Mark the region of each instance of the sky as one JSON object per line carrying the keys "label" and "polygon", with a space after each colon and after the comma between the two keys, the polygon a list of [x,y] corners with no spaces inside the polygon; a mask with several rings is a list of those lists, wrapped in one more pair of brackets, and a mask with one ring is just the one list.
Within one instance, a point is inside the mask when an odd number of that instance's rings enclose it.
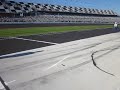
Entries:
{"label": "sky", "polygon": [[105,10],[103,9],[112,10],[116,12],[120,15],[120,0],[13,0],[15,1],[22,2],[20,1],[25,2],[39,3],[44,4],[52,4],[59,5],[72,6],[83,7],[90,8],[101,9]]}

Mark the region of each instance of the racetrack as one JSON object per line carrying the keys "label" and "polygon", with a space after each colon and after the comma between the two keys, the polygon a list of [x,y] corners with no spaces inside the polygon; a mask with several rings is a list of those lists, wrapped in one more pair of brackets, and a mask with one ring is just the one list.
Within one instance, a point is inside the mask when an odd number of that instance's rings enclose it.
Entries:
{"label": "racetrack", "polygon": [[107,34],[112,33],[118,32],[120,30],[108,29],[96,29],[98,30],[78,31],[74,31],[63,33],[57,33],[53,34],[55,33],[40,35],[34,35],[26,36],[16,37],[0,38],[0,55],[3,55],[17,52],[33,49],[47,46],[52,45],[68,42],[76,40],[78,40],[91,37]]}
{"label": "racetrack", "polygon": [[[63,36],[58,36],[62,34],[54,34],[57,35],[50,38],[48,35],[48,39],[44,39],[44,35],[43,36],[43,40],[42,40],[35,35],[33,39],[31,36],[27,37],[17,37],[18,39],[17,40],[20,40],[34,42],[42,41],[44,40],[44,43],[51,44],[49,43],[54,44],[46,47],[36,48],[24,51],[10,54],[2,56],[0,60],[0,75],[7,84],[11,90],[119,90],[120,82],[119,84],[120,78],[119,66],[120,62],[119,60],[120,52],[120,34],[119,32],[112,29],[106,29],[106,31],[110,31],[102,34],[106,34],[107,35],[97,34],[92,34],[96,32],[91,32],[89,35],[88,32],[81,32],[81,34],[74,34],[77,33],[73,31],[74,35],[72,37],[70,32],[68,37],[66,33],[61,33],[65,35]],[[58,38],[58,43],[57,41],[56,37],[58,37],[65,40],[59,40]],[[9,40],[13,40],[17,38],[12,38],[14,39],[6,39]],[[97,66],[95,66],[93,62],[95,62]],[[42,36],[37,35],[41,38]],[[87,37],[82,37],[84,36],[89,36]],[[54,37],[56,40],[53,40]],[[105,30],[104,29],[103,32],[105,32]],[[79,35],[79,38],[75,38],[78,37]],[[34,40],[36,41],[31,41]]]}
{"label": "racetrack", "polygon": [[[76,89],[77,90],[81,89],[86,90],[90,88],[93,90],[109,90],[113,90],[120,87],[119,86],[118,80],[119,82],[119,69],[118,71],[119,63],[119,52],[120,42],[119,37],[120,39],[119,33],[115,33],[113,34],[106,35],[102,36],[99,36],[87,39],[79,40],[71,42],[55,45],[48,47],[41,48],[27,51],[25,52],[37,52],[29,55],[18,57],[14,57],[3,59],[0,60],[0,74],[5,81],[5,82],[9,83],[8,85],[11,89],[12,90],[28,90],[26,89],[33,90],[41,89],[44,90],[62,90],[60,89],[66,90],[66,88],[70,90]],[[100,51],[94,55],[95,60],[98,66],[106,71],[115,75],[115,76],[110,75],[98,69],[93,65],[91,56],[95,51]],[[114,58],[115,62],[113,64],[113,60]]]}

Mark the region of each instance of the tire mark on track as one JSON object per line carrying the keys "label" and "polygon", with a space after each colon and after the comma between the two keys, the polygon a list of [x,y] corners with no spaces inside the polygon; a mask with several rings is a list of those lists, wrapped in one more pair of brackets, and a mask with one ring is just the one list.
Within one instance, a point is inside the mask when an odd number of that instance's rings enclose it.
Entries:
{"label": "tire mark on track", "polygon": [[[91,58],[90,60],[86,61],[71,67],[67,68],[63,70],[61,70],[48,74],[44,76],[38,77],[40,78],[36,78],[32,80],[29,81],[29,82],[25,82],[20,84],[15,85],[18,87],[20,87],[24,85],[29,83],[30,82],[33,82],[39,79],[40,81],[40,79],[49,77],[53,75],[58,75],[60,73],[68,72],[69,70],[73,70],[81,67],[82,66],[86,65],[93,62]],[[96,58],[96,59],[100,58],[100,57],[108,54],[118,49],[119,47],[120,49],[120,47],[119,45],[116,49],[116,47],[112,49],[110,49],[112,50],[106,53],[103,53],[103,54],[97,57]],[[103,51],[103,50],[102,49],[102,51]]]}
{"label": "tire mark on track", "polygon": [[102,69],[96,64],[95,60],[96,58],[94,58],[94,55],[99,52],[108,50],[110,50],[103,55],[101,55],[98,57],[97,58],[97,59],[112,52],[120,48],[120,46],[116,47],[115,47],[112,49],[109,48],[100,50],[98,51],[93,52],[91,56],[93,63],[94,66],[103,72],[113,76],[115,76],[115,75]]}
{"label": "tire mark on track", "polygon": [[[55,56],[53,57],[47,58],[48,59],[50,60],[46,62],[44,62],[46,59],[45,57],[45,59],[40,60],[42,61],[38,61],[34,62],[36,61],[32,62],[26,63],[19,65],[17,65],[11,68],[11,67],[4,68],[4,70],[2,69],[1,68],[0,73],[3,73],[10,70],[20,69],[22,67],[23,70],[25,66],[25,68],[28,66],[33,65],[37,63],[37,64],[40,63],[40,64],[49,62],[54,58],[62,57],[68,55],[79,52],[80,51],[86,50],[90,48],[95,47],[96,46],[92,45],[91,46],[85,47],[71,52],[60,55]],[[82,56],[84,55],[80,55],[78,56]],[[98,45],[97,43],[96,45]],[[55,60],[54,59],[54,61],[55,61]],[[56,61],[57,61],[57,60],[56,59]]]}

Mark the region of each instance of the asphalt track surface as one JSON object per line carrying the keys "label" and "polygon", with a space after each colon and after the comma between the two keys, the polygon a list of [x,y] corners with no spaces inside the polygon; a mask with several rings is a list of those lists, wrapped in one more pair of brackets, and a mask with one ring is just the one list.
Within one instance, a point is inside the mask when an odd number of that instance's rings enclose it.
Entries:
{"label": "asphalt track surface", "polygon": [[37,35],[23,36],[11,38],[12,37],[8,38],[0,38],[0,55],[4,55],[13,53],[23,51],[37,48],[44,47],[57,44],[68,42],[76,40],[84,39],[86,38],[102,35],[112,33],[119,32],[119,30],[110,29],[110,28],[108,29],[99,29],[95,30],[81,31],[63,32],[65,33],[52,33],[44,35]]}
{"label": "asphalt track surface", "polygon": [[[0,75],[6,84],[10,89],[11,90],[119,90],[120,88],[120,59],[119,61],[120,55],[120,34],[118,31],[117,33],[113,33],[94,37],[78,40],[76,40],[69,42],[53,45],[45,47],[29,50],[8,55],[10,57],[11,55],[11,58],[4,58],[0,59]],[[0,90],[4,90],[3,86],[0,81]],[[16,56],[18,55],[22,55],[20,57]],[[28,39],[23,39],[26,40]],[[44,42],[47,43],[49,42]],[[26,55],[23,54],[28,54]]]}

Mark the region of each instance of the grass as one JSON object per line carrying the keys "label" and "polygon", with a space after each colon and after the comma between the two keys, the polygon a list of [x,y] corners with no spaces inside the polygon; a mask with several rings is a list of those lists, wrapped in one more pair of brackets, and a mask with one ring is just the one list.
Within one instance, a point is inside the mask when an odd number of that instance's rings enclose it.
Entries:
{"label": "grass", "polygon": [[53,32],[57,33],[55,32],[61,32],[76,31],[90,30],[99,29],[108,28],[112,28],[112,25],[82,25],[80,26],[64,26],[60,27],[62,26],[57,27],[59,26],[55,27],[36,27],[22,28],[17,28],[5,29],[1,29],[0,32],[0,37],[4,37],[17,36],[31,35],[34,34],[44,34]]}

